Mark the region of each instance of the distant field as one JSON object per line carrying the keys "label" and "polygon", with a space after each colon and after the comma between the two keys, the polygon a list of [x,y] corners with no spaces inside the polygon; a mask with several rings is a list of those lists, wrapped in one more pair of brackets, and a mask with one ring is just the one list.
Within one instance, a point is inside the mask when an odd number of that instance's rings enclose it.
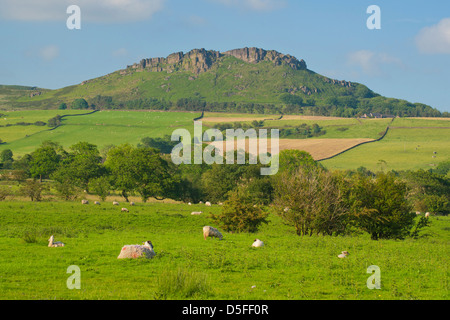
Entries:
{"label": "distant field", "polygon": [[177,128],[184,127],[191,131],[193,130],[193,118],[200,116],[200,112],[160,112],[156,111],[152,112],[124,111],[102,111],[90,115],[75,117],[69,117],[64,119],[60,127],[51,131],[47,131],[48,126],[40,130],[46,130],[27,137],[24,135],[17,137],[14,141],[6,140],[11,142],[0,146],[0,151],[7,148],[12,149],[15,155],[20,155],[31,152],[41,144],[44,140],[50,140],[58,142],[66,148],[80,141],[86,141],[97,145],[100,149],[105,146],[112,144],[116,145],[124,143],[138,144],[143,137],[161,137],[166,134],[170,134]]}
{"label": "distant field", "polygon": [[425,129],[409,128],[411,129],[390,129],[386,137],[381,141],[360,146],[344,153],[332,159],[321,162],[325,167],[333,169],[353,169],[362,166],[375,171],[381,170],[428,169],[436,167],[439,163],[450,159],[450,129],[439,129],[437,128]]}
{"label": "distant field", "polygon": [[[374,141],[371,139],[279,139],[279,151],[292,149],[297,150],[302,150],[308,152],[315,160],[319,160],[330,157],[348,149],[363,142]],[[260,146],[272,154],[276,154],[271,150],[270,139],[268,144],[262,141],[258,143],[258,140],[250,139],[246,144],[246,152],[256,155],[260,153],[259,148]],[[219,149],[220,154],[223,154],[222,150],[227,150],[224,142],[213,142],[212,145]],[[249,143],[256,145],[258,150],[256,154],[254,154],[249,146]],[[235,150],[237,147],[237,142],[235,142]]]}
{"label": "distant field", "polygon": [[[89,115],[65,118],[59,128],[48,132],[49,127],[29,126],[18,126],[0,127],[0,139],[8,143],[0,145],[0,150],[12,149],[15,157],[31,152],[47,139],[61,143],[66,148],[80,141],[87,141],[96,145],[101,149],[106,145],[127,143],[136,144],[144,137],[160,137],[171,134],[176,128],[186,128],[193,134],[193,119],[200,116],[200,112],[122,111],[102,111]],[[427,169],[432,168],[442,161],[450,160],[450,122],[448,118],[396,118],[392,123],[388,134],[382,141],[359,146],[336,157],[321,163],[327,167],[333,169],[352,169],[364,166],[372,170],[389,169]],[[281,129],[295,127],[305,123],[309,125],[316,123],[321,126],[326,133],[318,137],[306,139],[281,139],[280,150],[291,148],[308,151],[317,160],[333,155],[362,142],[377,139],[383,134],[392,119],[366,119],[287,116],[280,120],[264,120],[264,128],[276,128]],[[24,122],[46,121],[58,114],[78,114],[86,111],[68,110],[25,111],[3,112],[4,116],[0,118],[0,125]],[[206,112],[203,120],[205,130],[215,123],[241,121],[249,123],[254,120],[275,119],[276,115],[229,114]]]}

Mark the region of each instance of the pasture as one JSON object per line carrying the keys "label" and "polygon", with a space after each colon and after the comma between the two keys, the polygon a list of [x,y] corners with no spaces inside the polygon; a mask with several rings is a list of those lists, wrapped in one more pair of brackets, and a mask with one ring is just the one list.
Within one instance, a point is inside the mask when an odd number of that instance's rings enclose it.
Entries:
{"label": "pasture", "polygon": [[[203,240],[201,227],[211,224],[210,215],[221,211],[220,206],[189,205],[178,203],[139,203],[127,213],[121,213],[120,208],[109,202],[99,205],[81,205],[80,201],[72,202],[49,202],[7,201],[0,203],[0,291],[1,299],[103,299],[202,299],[241,300],[363,299],[383,300],[430,299],[445,300],[449,298],[449,237],[450,219],[446,217],[431,217],[432,224],[419,239],[373,241],[365,234],[334,237],[313,236],[299,237],[292,228],[284,224],[277,215],[270,215],[269,223],[265,225],[255,234],[224,233],[224,240],[213,239]],[[154,259],[117,260],[123,244],[140,244],[146,240],[152,240],[156,254]],[[365,284],[368,278],[367,267],[378,265],[381,271],[381,289],[369,290]],[[67,267],[77,265],[81,272],[81,289],[68,290],[66,283],[68,278]],[[61,248],[48,248],[47,238],[52,234],[66,245]],[[265,241],[264,248],[250,248],[255,237]],[[351,255],[344,260],[336,256],[346,249]],[[204,211],[201,216],[190,216],[191,211]]]}

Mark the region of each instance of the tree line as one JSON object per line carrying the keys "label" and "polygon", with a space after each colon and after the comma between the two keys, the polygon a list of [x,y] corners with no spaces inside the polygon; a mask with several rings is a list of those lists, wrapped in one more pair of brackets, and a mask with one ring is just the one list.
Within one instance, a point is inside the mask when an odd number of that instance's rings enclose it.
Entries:
{"label": "tree line", "polygon": [[[284,150],[279,154],[280,169],[275,176],[260,176],[261,164],[250,164],[248,156],[245,164],[213,165],[174,165],[170,159],[168,142],[163,139],[144,138],[138,146],[124,144],[117,146],[108,146],[100,150],[94,145],[87,142],[80,142],[65,149],[58,143],[47,141],[31,153],[15,159],[11,150],[4,150],[0,155],[2,167],[2,180],[18,181],[20,195],[28,197],[33,201],[41,201],[45,192],[54,194],[64,200],[74,200],[86,193],[98,196],[103,201],[114,192],[128,201],[130,196],[139,196],[144,203],[151,198],[159,200],[167,198],[185,202],[207,201],[224,204],[222,212],[212,218],[227,231],[246,232],[255,232],[262,223],[267,223],[268,213],[273,212],[280,216],[302,236],[319,234],[332,236],[354,232],[366,232],[375,240],[384,238],[393,239],[402,239],[408,236],[417,236],[421,228],[430,224],[423,215],[417,216],[415,211],[446,215],[450,212],[450,162],[443,163],[433,170],[379,172],[375,173],[363,168],[350,171],[329,171],[304,151]],[[0,187],[0,201],[14,196],[8,188]],[[154,148],[155,144],[166,150],[163,154],[160,149]]]}

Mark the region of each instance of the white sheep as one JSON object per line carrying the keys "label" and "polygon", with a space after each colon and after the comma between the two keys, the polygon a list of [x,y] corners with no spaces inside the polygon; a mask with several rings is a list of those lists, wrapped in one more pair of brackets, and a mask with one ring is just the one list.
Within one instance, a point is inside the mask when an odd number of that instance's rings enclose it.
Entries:
{"label": "white sheep", "polygon": [[130,206],[135,206],[135,203],[134,202],[130,202]]}
{"label": "white sheep", "polygon": [[190,206],[193,204],[190,202],[187,204]]}
{"label": "white sheep", "polygon": [[339,256],[338,254],[338,258],[342,258],[340,259],[345,258],[350,254],[346,251],[342,251],[342,252]]}
{"label": "white sheep", "polygon": [[427,218],[430,216],[430,212],[426,212],[425,215],[426,219]]}
{"label": "white sheep", "polygon": [[144,257],[148,259],[149,259],[153,258],[156,254],[153,249],[153,245],[151,241],[147,240],[144,244],[145,245],[127,245],[123,246],[120,253],[117,259],[131,258],[136,259],[134,258]]}
{"label": "white sheep", "polygon": [[223,238],[222,234],[215,228],[210,226],[204,226],[203,229],[203,234],[205,241],[207,238],[208,237],[216,237],[220,239],[218,240],[222,240]]}
{"label": "white sheep", "polygon": [[114,201],[113,204],[113,205],[117,205],[115,206],[119,205],[119,202]]}
{"label": "white sheep", "polygon": [[191,215],[200,215],[203,213],[201,212],[191,212]]}
{"label": "white sheep", "polygon": [[121,211],[122,212],[128,212],[130,211],[126,208],[122,208]]}
{"label": "white sheep", "polygon": [[87,200],[82,200],[82,204],[85,205],[89,204],[89,201]]}
{"label": "white sheep", "polygon": [[203,204],[203,201],[200,201],[199,204]]}
{"label": "white sheep", "polygon": [[205,202],[205,206],[209,206],[210,208],[211,204],[208,200],[208,202]]}
{"label": "white sheep", "polygon": [[263,241],[262,241],[259,239],[255,239],[252,245],[252,247],[263,247],[264,245]]}
{"label": "white sheep", "polygon": [[420,211],[416,211],[416,215],[420,215],[422,213]]}
{"label": "white sheep", "polygon": [[285,207],[284,210],[285,214],[286,213],[291,209],[289,207]]}
{"label": "white sheep", "polygon": [[54,237],[52,234],[51,237],[48,239],[49,243],[48,247],[64,247],[65,245],[65,244],[59,241],[54,241]]}

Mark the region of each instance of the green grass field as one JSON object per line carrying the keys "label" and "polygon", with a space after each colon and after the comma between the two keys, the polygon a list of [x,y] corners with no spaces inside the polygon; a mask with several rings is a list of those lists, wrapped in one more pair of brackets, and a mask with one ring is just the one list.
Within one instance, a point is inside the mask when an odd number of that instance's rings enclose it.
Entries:
{"label": "green grass field", "polygon": [[[0,138],[9,143],[0,145],[0,150],[9,149],[13,150],[15,155],[22,155],[26,153],[30,153],[45,141],[50,140],[58,142],[66,148],[81,141],[86,141],[97,145],[100,149],[105,146],[111,144],[118,145],[124,143],[138,144],[143,137],[161,137],[167,134],[170,135],[176,129],[182,127],[193,131],[193,124],[192,120],[196,117],[200,116],[200,112],[182,112],[112,111],[103,111],[92,114],[74,117],[69,117],[62,120],[62,126],[49,132],[48,127],[40,127],[32,126],[24,127],[36,130],[32,136],[27,136],[21,133],[17,126],[0,128],[0,135],[2,129],[9,130],[13,128],[9,136],[11,140]],[[48,110],[45,115],[39,118],[49,119]],[[36,115],[30,114],[35,119]]]}
{"label": "green grass field", "polygon": [[[322,299],[394,299],[433,299],[444,300],[449,298],[449,237],[450,219],[446,217],[431,217],[432,224],[419,239],[373,241],[366,235],[327,237],[318,236],[300,237],[278,217],[271,215],[269,224],[264,225],[257,234],[238,234],[224,233],[224,240],[213,239],[203,240],[201,227],[211,224],[209,215],[220,211],[220,206],[206,207],[199,205],[190,206],[183,204],[139,203],[125,214],[108,202],[99,206],[83,205],[79,202],[45,202],[38,203],[14,201],[0,203],[0,293],[3,300],[16,299],[190,299],[257,300],[272,299],[279,300]],[[157,254],[154,259],[120,260],[116,259],[123,245],[140,243],[151,239]],[[366,285],[368,277],[367,268],[372,265],[380,266],[381,273],[381,289],[369,290]],[[67,267],[77,265],[81,272],[81,290],[68,290],[66,283],[68,278]],[[67,246],[60,248],[47,248],[47,240],[51,234]],[[257,249],[250,247],[255,237],[264,240],[265,247]],[[336,257],[344,249],[351,255],[343,260]],[[175,277],[177,273],[187,276],[186,283]],[[204,211],[202,216],[191,216],[190,211]],[[178,285],[177,291],[170,288],[174,285]]]}
{"label": "green grass field", "polygon": [[[47,139],[58,142],[66,148],[80,141],[86,141],[97,145],[100,149],[107,145],[127,143],[136,144],[144,137],[160,137],[171,134],[176,128],[186,128],[193,134],[193,119],[199,116],[200,112],[119,111],[102,111],[92,114],[65,118],[57,129],[49,131],[47,126],[18,126],[0,127],[0,137],[5,143],[0,146],[0,150],[11,149],[16,157],[32,152]],[[329,160],[323,161],[322,164],[331,169],[354,169],[363,166],[375,171],[379,170],[428,169],[433,168],[441,162],[450,159],[450,119],[396,118],[391,125],[392,129],[382,141],[360,146]],[[389,124],[392,119],[342,119],[317,117],[317,119],[281,120],[266,120],[263,127],[280,129],[298,126],[303,123],[310,125],[318,123],[327,133],[313,139],[356,139],[363,138],[378,139]],[[7,112],[0,122],[8,123],[46,121],[57,114],[75,114],[83,111],[73,110],[40,110]],[[224,119],[228,121],[234,118],[238,121],[250,123],[252,120],[273,119],[276,115],[258,115],[213,113],[207,112],[205,116],[204,131],[216,122],[208,122],[207,118]]]}

